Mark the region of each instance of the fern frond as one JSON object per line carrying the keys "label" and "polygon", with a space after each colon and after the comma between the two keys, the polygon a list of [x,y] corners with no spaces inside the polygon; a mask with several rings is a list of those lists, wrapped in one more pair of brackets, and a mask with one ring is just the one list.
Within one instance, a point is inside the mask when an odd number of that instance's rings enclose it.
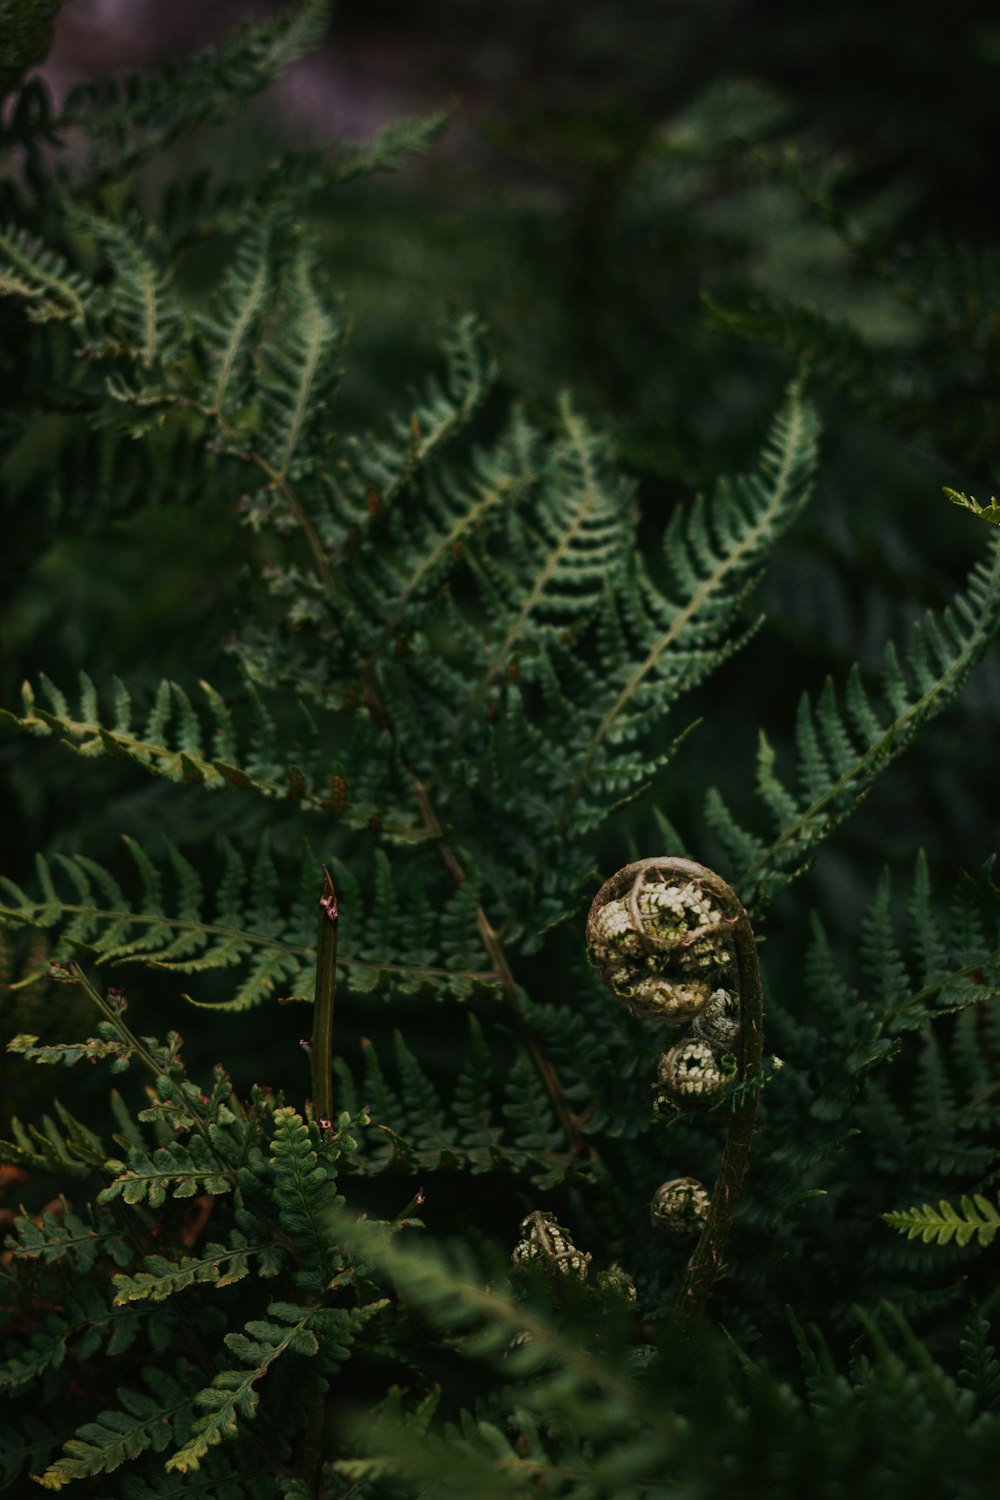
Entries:
{"label": "fern frond", "polygon": [[111,1158],[104,1163],[104,1170],[115,1174],[113,1181],[98,1194],[97,1203],[109,1203],[121,1198],[127,1205],[148,1202],[151,1208],[159,1208],[169,1195],[175,1198],[192,1197],[199,1193],[217,1195],[233,1191],[233,1178],[220,1168],[219,1160],[202,1139],[196,1135],[185,1145],[175,1141],[151,1151],[142,1146],[131,1146],[126,1160]]}
{"label": "fern frond", "polygon": [[[101,711],[96,690],[86,674],[81,674],[78,706],[74,712],[67,697],[44,676],[39,683],[50,708],[38,701],[30,684],[23,684],[21,714],[0,708],[0,723],[37,737],[57,736],[62,744],[88,760],[109,754],[176,784],[189,783],[215,791],[229,786],[265,797],[291,801],[309,811],[330,812],[329,763],[321,758],[318,744],[312,763],[300,768],[282,760],[276,744],[274,720],[251,685],[249,710],[254,720],[245,737],[241,752],[231,709],[211,685],[200,683],[208,709],[209,724],[179,684],[162,681],[144,726],[135,726],[130,697],[123,685],[115,680],[111,717]],[[338,817],[351,826],[367,826],[376,810],[351,803],[336,810]],[[390,819],[383,830],[407,839],[427,836],[393,823]],[[213,738],[222,755],[214,755],[206,747]]]}
{"label": "fern frond", "polygon": [[79,221],[96,236],[114,273],[114,280],[102,300],[102,321],[107,328],[112,351],[136,363],[145,378],[159,372],[179,354],[183,330],[181,309],[175,298],[155,229],[132,216],[122,223],[80,213]]}
{"label": "fern frond", "polygon": [[[341,1151],[340,1137],[354,1149],[355,1143],[346,1135],[352,1123],[350,1115],[342,1114],[337,1123],[337,1133],[322,1141],[322,1151],[317,1151],[317,1126],[310,1127],[293,1108],[281,1107],[274,1114],[274,1132],[270,1143],[275,1197],[279,1224],[302,1253],[306,1267],[315,1272],[324,1287],[331,1281],[338,1260],[336,1248],[330,1237],[327,1222],[330,1212],[343,1203],[335,1188],[335,1162]],[[367,1116],[361,1116],[360,1123],[368,1124]]]}
{"label": "fern frond", "polygon": [[988,1339],[990,1324],[974,1301],[961,1345],[962,1359],[958,1380],[965,1388],[973,1391],[982,1410],[990,1410],[1000,1402],[1000,1365],[995,1348]]}
{"label": "fern frond", "polygon": [[952,702],[1000,626],[1000,545],[971,572],[966,589],[939,615],[929,612],[913,626],[905,650],[906,671],[891,641],[884,651],[881,704],[874,709],[856,666],[848,676],[842,708],[830,679],[814,705],[807,697],[801,701],[796,732],[798,791],[793,791],[775,772],[775,754],[763,733],[759,740],[757,789],[777,831],[770,843],[740,826],[716,790],[706,798],[706,820],[735,865],[741,897],[750,906],[765,902],[806,867],[817,845],[851,814],[881,770],[910,744],[921,726]]}
{"label": "fern frond", "polygon": [[317,187],[323,187],[333,183],[344,183],[379,172],[392,172],[402,169],[413,157],[424,154],[443,132],[451,116],[451,111],[446,108],[424,119],[396,121],[382,128],[368,141],[338,148],[317,174]]}
{"label": "fern frond", "polygon": [[58,1490],[73,1482],[112,1472],[147,1450],[160,1454],[174,1439],[177,1431],[186,1427],[193,1404],[192,1393],[163,1371],[149,1366],[142,1373],[151,1394],[127,1386],[117,1389],[120,1410],[103,1411],[93,1420],[82,1425],[64,1445],[64,1455],[38,1476],[38,1483],[45,1489]]}
{"label": "fern frond", "polygon": [[255,1387],[283,1355],[314,1357],[322,1351],[324,1367],[335,1370],[348,1356],[355,1335],[383,1304],[347,1309],[304,1307],[282,1301],[268,1303],[266,1319],[254,1319],[246,1323],[242,1332],[227,1333],[224,1342],[242,1367],[221,1371],[193,1398],[204,1414],[194,1421],[189,1439],[166,1460],[166,1471],[187,1474],[197,1471],[211,1448],[238,1436],[242,1424],[256,1416],[261,1394]]}
{"label": "fern frond", "polygon": [[280,337],[264,346],[265,373],[261,381],[260,448],[277,483],[300,480],[317,460],[316,445],[307,443],[307,435],[322,434],[321,444],[328,426],[327,408],[340,375],[338,360],[344,330],[328,304],[318,295],[314,282],[314,272],[305,253],[298,254],[289,273],[287,291],[288,304],[281,322]]}
{"label": "fern frond", "polygon": [[443,378],[432,377],[406,417],[395,418],[388,436],[350,437],[344,443],[342,456],[332,477],[336,516],[344,526],[356,525],[362,533],[370,529],[410,481],[469,421],[485,400],[495,380],[496,368],[485,347],[483,327],[475,317],[466,313],[457,319],[441,343],[446,365]]}
{"label": "fern frond", "polygon": [[617,689],[588,736],[566,803],[565,817],[595,775],[599,802],[604,776],[611,774],[626,744],[683,692],[693,687],[724,658],[724,644],[752,580],[778,538],[792,525],[810,496],[817,462],[818,422],[798,383],[791,386],[761,452],[758,471],[719,482],[711,499],[699,498],[688,508],[677,510],[664,536],[664,554],[671,581],[669,591],[661,593],[643,573],[627,583],[625,600],[608,608],[601,639],[604,699],[611,684]]}
{"label": "fern frond", "polygon": [[197,315],[194,320],[205,345],[208,358],[208,388],[205,401],[211,411],[225,417],[243,395],[243,379],[258,337],[260,324],[267,307],[271,279],[270,252],[271,226],[265,218],[250,226],[241,239],[221,285],[207,313]]}
{"label": "fern frond", "polygon": [[[41,1170],[74,1176],[84,1175],[103,1165],[107,1152],[101,1139],[56,1100],[53,1106],[55,1116],[43,1115],[38,1125],[30,1123],[26,1126],[13,1116],[9,1124],[12,1140],[0,1142],[0,1160],[33,1171]],[[11,1039],[7,1044],[8,1051],[42,1062],[96,1060],[108,1055],[118,1058],[121,1050],[103,1039],[60,1050],[58,1057],[52,1055],[52,1049],[36,1048],[37,1038],[23,1034]]]}
{"label": "fern frond", "polygon": [[117,1274],[113,1277],[116,1306],[138,1301],[162,1301],[191,1286],[204,1285],[223,1287],[236,1283],[249,1274],[252,1259],[257,1259],[257,1274],[262,1276],[275,1275],[281,1255],[272,1239],[252,1243],[238,1230],[233,1230],[226,1245],[210,1241],[196,1256],[181,1256],[173,1260],[157,1255],[145,1256],[143,1270],[131,1275]]}
{"label": "fern frond", "polygon": [[0,295],[21,299],[26,303],[28,316],[35,322],[68,320],[75,330],[83,333],[89,313],[96,304],[98,291],[84,275],[70,268],[64,256],[40,243],[28,230],[9,225],[0,229]]}
{"label": "fern frond", "polygon": [[[223,969],[242,969],[233,997],[212,1007],[240,1011],[279,993],[286,999],[312,999],[315,983],[316,947],[309,902],[299,899],[300,890],[312,891],[321,869],[311,849],[305,848],[298,882],[290,897],[277,898],[284,885],[265,839],[260,842],[252,868],[229,841],[221,841],[222,871],[214,889],[214,915],[207,915],[202,883],[189,861],[168,842],[166,863],[156,863],[135,840],[124,840],[140,876],[141,900],[129,901],[116,877],[95,861],[79,855],[36,860],[42,895],[39,900],[0,876],[0,925],[58,931],[53,956],[66,959],[85,947],[103,964],[133,962],[188,975]],[[345,896],[344,936],[338,948],[338,965],[348,988],[362,994],[388,987],[404,993],[427,990],[464,999],[476,989],[497,983],[495,974],[484,963],[467,890],[454,893],[438,915],[420,904],[419,892],[402,904],[387,857],[376,860],[384,903],[367,913],[351,873],[337,861],[331,862]],[[120,1040],[112,1035],[101,1042],[108,1056],[120,1055]],[[390,923],[385,902],[395,903]]]}
{"label": "fern frond", "polygon": [[102,175],[120,177],[179,137],[205,123],[219,123],[248,98],[269,85],[294,60],[318,46],[325,33],[331,8],[329,0],[294,0],[278,17],[244,27],[223,46],[203,53],[180,66],[173,63],[159,69],[76,85],[68,95],[58,123],[61,129],[82,128],[95,149],[94,169]]}
{"label": "fern frond", "polygon": [[991,497],[990,501],[985,507],[972,496],[945,486],[942,491],[954,504],[967,509],[981,519],[995,525],[1000,525],[1000,505],[995,497]]}
{"label": "fern frond", "polygon": [[948,1244],[953,1238],[959,1246],[966,1246],[974,1239],[981,1248],[989,1247],[1000,1228],[1000,1210],[983,1194],[962,1195],[957,1207],[946,1199],[940,1200],[937,1209],[928,1204],[896,1212],[884,1213],[880,1216],[887,1225],[910,1239],[920,1238],[924,1243]]}

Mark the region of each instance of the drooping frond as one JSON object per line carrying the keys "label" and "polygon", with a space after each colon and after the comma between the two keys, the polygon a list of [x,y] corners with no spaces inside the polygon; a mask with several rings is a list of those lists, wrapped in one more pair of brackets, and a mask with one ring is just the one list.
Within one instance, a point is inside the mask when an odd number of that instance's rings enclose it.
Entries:
{"label": "drooping frond", "polygon": [[733,862],[742,899],[750,906],[765,902],[807,866],[820,842],[852,812],[881,770],[910,744],[922,725],[951,703],[1000,626],[1000,545],[971,572],[966,589],[939,615],[929,612],[913,626],[905,648],[905,669],[892,642],[884,650],[881,703],[874,707],[856,666],[847,678],[842,707],[831,679],[814,706],[806,696],[801,701],[796,730],[797,791],[782,781],[775,770],[776,755],[766,737],[761,733],[757,764],[757,791],[776,831],[770,842],[740,826],[716,790],[706,800],[706,819]]}
{"label": "drooping frond", "polygon": [[[112,872],[85,856],[56,856],[51,863],[39,856],[37,866],[41,897],[33,898],[10,880],[0,879],[0,925],[56,931],[55,956],[68,958],[85,949],[103,963],[137,963],[192,976],[212,970],[239,970],[233,995],[217,1008],[242,1011],[273,996],[312,1001],[315,986],[316,936],[313,909],[323,870],[308,847],[289,893],[265,839],[258,845],[252,865],[229,841],[222,841],[220,875],[208,898],[197,870],[177,848],[168,843],[166,862],[156,863],[140,844],[124,840],[140,880],[139,900],[131,901]],[[420,888],[407,892],[395,881],[389,859],[381,853],[376,860],[375,903],[366,911],[355,876],[337,861],[332,861],[344,913],[337,962],[346,988],[362,993],[387,988],[396,993],[424,992],[465,997],[474,989],[496,983],[476,933],[474,886],[459,888],[436,912]]]}
{"label": "drooping frond", "polygon": [[35,323],[67,320],[78,332],[84,329],[89,311],[97,301],[97,290],[85,275],[71,267],[60,253],[46,246],[27,230],[9,225],[0,229],[0,295],[19,299],[25,304],[28,317]]}
{"label": "drooping frond", "polygon": [[[228,786],[288,802],[309,811],[332,812],[348,825],[364,827],[381,809],[358,797],[358,778],[352,778],[352,798],[346,803],[333,797],[330,788],[331,763],[326,757],[310,715],[303,711],[303,735],[287,756],[281,753],[274,717],[250,681],[247,685],[247,700],[241,716],[248,722],[240,731],[235,713],[218,692],[204,681],[200,685],[208,712],[194,705],[181,685],[163,680],[142,723],[138,725],[129,692],[119,680],[114,680],[109,713],[102,712],[97,691],[86,674],[81,674],[79,696],[75,711],[64,693],[43,676],[39,684],[48,708],[38,701],[29,683],[22,686],[22,713],[0,709],[0,723],[38,737],[58,736],[60,742],[86,759],[112,754],[152,775],[178,784],[189,783],[215,791]],[[403,838],[420,838],[420,831],[393,824],[390,816],[386,830]]]}

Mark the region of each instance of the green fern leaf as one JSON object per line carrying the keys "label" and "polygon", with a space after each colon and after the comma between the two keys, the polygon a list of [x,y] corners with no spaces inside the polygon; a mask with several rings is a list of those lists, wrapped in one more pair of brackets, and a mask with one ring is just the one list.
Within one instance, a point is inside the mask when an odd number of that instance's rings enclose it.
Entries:
{"label": "green fern leaf", "polygon": [[880,1215],[884,1222],[910,1239],[920,1238],[924,1243],[948,1244],[953,1238],[958,1245],[966,1246],[974,1239],[981,1248],[989,1247],[1000,1228],[1000,1211],[983,1194],[962,1195],[958,1207],[943,1198],[936,1209],[929,1205]]}
{"label": "green fern leaf", "polygon": [[118,1274],[114,1276],[115,1304],[120,1305],[138,1301],[162,1301],[191,1286],[206,1284],[219,1287],[231,1286],[249,1274],[251,1257],[262,1257],[263,1267],[258,1274],[273,1274],[274,1252],[273,1242],[250,1243],[239,1230],[232,1230],[228,1244],[208,1243],[197,1256],[181,1256],[175,1259],[154,1255],[145,1257],[143,1270],[132,1275]]}
{"label": "green fern leaf", "polygon": [[964,493],[945,486],[942,492],[955,504],[971,511],[981,519],[995,525],[1000,524],[1000,505],[995,497],[991,497],[990,502],[985,507],[973,497]]}
{"label": "green fern leaf", "polygon": [[765,902],[806,867],[817,845],[850,815],[882,769],[909,745],[922,725],[950,704],[987,648],[1000,624],[1000,546],[971,573],[966,589],[939,618],[930,612],[913,626],[906,648],[907,675],[891,642],[885,651],[882,677],[884,707],[874,710],[855,666],[849,675],[845,695],[846,711],[838,707],[832,686],[825,688],[815,709],[807,700],[800,708],[797,736],[797,767],[801,788],[797,794],[776,777],[771,747],[762,739],[758,760],[758,788],[778,831],[769,844],[740,826],[714,789],[706,799],[706,819],[735,863],[742,899],[750,906]]}
{"label": "green fern leaf", "polygon": [[153,1395],[127,1387],[119,1388],[117,1394],[122,1409],[101,1412],[95,1420],[84,1423],[64,1445],[64,1456],[48,1467],[37,1479],[43,1489],[58,1490],[73,1482],[112,1472],[148,1450],[160,1454],[169,1444],[176,1428],[185,1423],[192,1406],[192,1394],[183,1391],[177,1382],[160,1370],[147,1367],[143,1376]]}
{"label": "green fern leaf", "polygon": [[89,312],[97,300],[96,288],[81,274],[71,269],[61,255],[43,245],[25,230],[12,226],[0,228],[0,296],[14,297],[25,302],[28,315],[34,322],[67,321],[81,333],[85,328]]}

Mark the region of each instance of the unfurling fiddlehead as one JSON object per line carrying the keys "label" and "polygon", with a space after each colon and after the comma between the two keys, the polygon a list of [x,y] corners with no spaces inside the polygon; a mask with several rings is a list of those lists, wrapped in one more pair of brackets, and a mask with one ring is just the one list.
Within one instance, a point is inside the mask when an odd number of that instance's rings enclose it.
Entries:
{"label": "unfurling fiddlehead", "polygon": [[682,1337],[706,1304],[723,1262],[723,1255],[747,1169],[762,1068],[763,997],[756,944],[746,911],[729,885],[707,867],[677,856],[641,860],[623,867],[602,886],[591,907],[587,924],[588,955],[606,985],[633,1013],[648,1021],[674,1026],[691,1024],[691,1031],[662,1054],[658,1070],[659,1083],[669,1104],[677,1110],[716,1105],[733,1095],[719,1173],[711,1195],[693,1178],[679,1178],[660,1186],[650,1207],[653,1224],[677,1236],[701,1230],[685,1270],[670,1320]]}

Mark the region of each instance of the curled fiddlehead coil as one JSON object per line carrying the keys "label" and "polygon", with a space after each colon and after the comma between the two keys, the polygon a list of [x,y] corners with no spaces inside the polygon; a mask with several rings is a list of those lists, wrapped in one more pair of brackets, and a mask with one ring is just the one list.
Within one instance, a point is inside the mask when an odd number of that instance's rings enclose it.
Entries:
{"label": "curled fiddlehead coil", "polygon": [[662,1183],[655,1193],[650,1206],[650,1214],[653,1225],[673,1237],[685,1237],[701,1231],[707,1219],[710,1203],[709,1193],[700,1181],[691,1177],[681,1177]]}
{"label": "curled fiddlehead coil", "polygon": [[511,1257],[514,1270],[523,1270],[534,1267],[556,1277],[571,1276],[583,1280],[587,1278],[591,1257],[589,1253],[578,1250],[567,1231],[556,1222],[555,1215],[549,1212],[534,1211],[523,1220],[520,1227],[520,1237]]}
{"label": "curled fiddlehead coil", "polygon": [[713,991],[704,1007],[698,1015],[692,1028],[695,1035],[708,1043],[714,1048],[726,1051],[736,1048],[739,1044],[741,1027],[739,996],[732,990],[720,987]]}
{"label": "curled fiddlehead coil", "polygon": [[659,1082],[678,1106],[693,1103],[714,1103],[728,1091],[735,1079],[737,1060],[733,1054],[724,1054],[720,1059],[708,1041],[693,1037],[679,1043],[661,1055],[658,1067]]}
{"label": "curled fiddlehead coil", "polygon": [[593,901],[587,924],[588,955],[607,987],[635,1014],[649,1021],[681,1025],[695,1019],[707,1007],[720,980],[732,967],[731,918],[703,884],[675,866],[691,862],[650,860],[627,866],[604,884]]}

